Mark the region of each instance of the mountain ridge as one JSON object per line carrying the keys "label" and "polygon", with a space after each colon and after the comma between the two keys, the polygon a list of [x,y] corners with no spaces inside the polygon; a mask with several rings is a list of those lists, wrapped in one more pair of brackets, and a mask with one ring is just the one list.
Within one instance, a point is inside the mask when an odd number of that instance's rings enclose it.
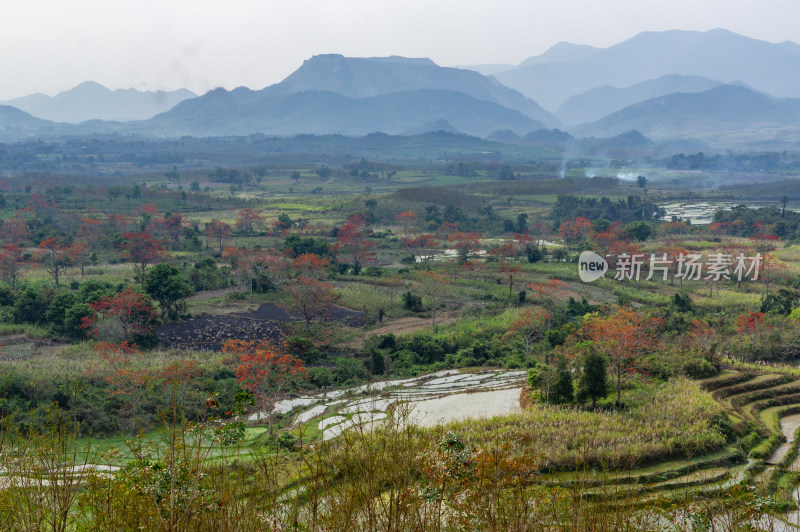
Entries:
{"label": "mountain ridge", "polygon": [[789,44],[776,44],[743,36],[720,28],[703,32],[679,30],[656,32],[644,32],[607,48],[598,49],[588,57],[576,60],[539,62],[527,60],[513,69],[494,75],[500,82],[517,90],[536,101],[546,109],[556,110],[569,97],[603,85],[628,86],[670,74],[689,76],[700,76],[729,83],[737,80],[776,97],[800,97],[800,47]]}
{"label": "mountain ridge", "polygon": [[132,88],[111,90],[94,81],[85,81],[68,90],[62,91],[53,96],[37,93],[0,102],[0,105],[9,105],[41,119],[76,124],[90,120],[125,121],[148,119],[171,108],[184,99],[198,96],[187,89],[180,89],[173,91],[141,91]]}

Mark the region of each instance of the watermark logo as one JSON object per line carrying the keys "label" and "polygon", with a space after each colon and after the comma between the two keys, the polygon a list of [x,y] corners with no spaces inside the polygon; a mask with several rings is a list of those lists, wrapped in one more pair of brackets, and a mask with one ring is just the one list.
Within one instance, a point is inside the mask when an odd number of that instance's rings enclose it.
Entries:
{"label": "watermark logo", "polygon": [[601,256],[596,253],[589,251],[585,251],[581,253],[578,261],[579,267],[579,276],[582,282],[591,282],[604,276],[609,268],[608,262]]}
{"label": "watermark logo", "polygon": [[[714,253],[704,257],[700,254],[680,254],[674,257],[667,254],[622,253],[616,257],[614,280],[637,281],[643,278],[648,281],[657,276],[666,282],[669,278],[687,280],[718,282],[722,280],[733,280],[741,282],[743,280],[757,281],[764,257],[760,254],[746,256],[740,252],[738,256],[722,253]],[[579,258],[579,276],[582,281],[588,283],[605,276],[610,267],[605,258],[598,254],[590,251],[583,251]]]}

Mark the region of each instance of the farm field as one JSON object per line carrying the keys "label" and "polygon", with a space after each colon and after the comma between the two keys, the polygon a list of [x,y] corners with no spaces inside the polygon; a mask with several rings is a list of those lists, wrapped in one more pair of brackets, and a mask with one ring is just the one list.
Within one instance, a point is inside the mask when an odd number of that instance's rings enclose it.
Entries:
{"label": "farm field", "polygon": [[[27,519],[31,529],[59,522],[64,530],[134,529],[308,529],[665,530],[691,518],[695,528],[791,527],[797,525],[800,295],[800,218],[788,198],[765,198],[758,208],[737,204],[737,190],[681,190],[654,169],[652,180],[617,180],[618,167],[599,156],[558,175],[559,151],[528,146],[512,159],[485,154],[425,158],[299,155],[280,164],[236,155],[206,163],[109,177],[103,186],[82,175],[10,176],[2,193],[0,268],[0,465],[3,476],[0,528]],[[715,205],[724,200],[726,209],[704,212],[708,223],[665,212],[661,205]],[[602,276],[587,282],[585,252],[605,263]],[[604,164],[603,177],[583,177]]]}

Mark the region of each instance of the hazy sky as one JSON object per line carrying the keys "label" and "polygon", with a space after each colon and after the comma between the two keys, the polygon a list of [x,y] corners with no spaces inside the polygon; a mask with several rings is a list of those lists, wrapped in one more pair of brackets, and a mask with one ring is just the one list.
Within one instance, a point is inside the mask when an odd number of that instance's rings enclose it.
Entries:
{"label": "hazy sky", "polygon": [[721,27],[741,34],[774,42],[789,40],[800,42],[800,0],[497,0],[486,2],[461,0],[0,0],[0,100],[37,92],[52,94],[91,79],[111,88],[170,89],[185,87],[200,93],[219,86],[260,88],[279,81],[316,53],[339,53],[350,56],[402,55],[412,57],[429,57],[443,66],[491,63],[517,63],[561,41],[607,47],[643,31],[676,29],[705,30]]}

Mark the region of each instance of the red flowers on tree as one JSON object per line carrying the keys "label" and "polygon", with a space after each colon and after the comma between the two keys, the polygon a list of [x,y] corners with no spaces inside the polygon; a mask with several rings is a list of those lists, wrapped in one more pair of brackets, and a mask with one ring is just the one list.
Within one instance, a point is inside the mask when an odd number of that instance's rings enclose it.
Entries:
{"label": "red flowers on tree", "polygon": [[131,420],[131,430],[135,432],[138,421],[139,409],[146,393],[153,383],[155,377],[147,369],[140,366],[139,361],[141,353],[135,345],[124,341],[117,344],[102,342],[97,343],[92,349],[99,363],[89,366],[86,372],[89,376],[99,376],[108,384],[108,392],[112,395],[121,395],[124,399],[125,405],[130,412]]}
{"label": "red flowers on tree", "polygon": [[147,296],[130,287],[112,296],[105,297],[88,304],[97,313],[95,316],[83,318],[82,329],[91,329],[91,334],[102,338],[120,341],[128,340],[135,335],[141,335],[145,336],[153,333],[158,323],[158,313]]}
{"label": "red flowers on tree", "polygon": [[151,264],[158,261],[167,256],[164,246],[161,242],[147,231],[140,232],[124,232],[122,236],[124,240],[119,246],[126,258],[133,263],[136,274],[139,278],[139,282],[143,284],[146,268]]}
{"label": "red flowers on tree", "polygon": [[263,227],[265,222],[262,212],[263,211],[250,208],[245,208],[237,213],[237,218],[235,223],[235,227],[238,232],[244,235],[252,235]]}
{"label": "red flowers on tree", "polygon": [[223,239],[224,239],[230,236],[232,231],[229,225],[219,220],[215,219],[206,225],[206,229],[205,233],[207,238],[217,240],[220,252],[223,252]]}
{"label": "red flowers on tree", "polygon": [[622,384],[630,376],[643,373],[640,359],[657,348],[659,343],[658,329],[662,328],[663,322],[662,318],[644,316],[627,307],[623,307],[609,316],[593,315],[586,318],[579,335],[585,339],[590,340],[597,351],[607,356],[609,360],[609,366],[616,381],[617,395],[616,404],[620,405]]}
{"label": "red flowers on tree", "polygon": [[752,313],[743,314],[738,316],[735,323],[737,333],[743,333],[753,335],[764,325],[764,318],[765,314],[761,312],[750,312]]}
{"label": "red flowers on tree", "polygon": [[452,243],[457,254],[459,263],[463,264],[467,262],[470,255],[479,248],[480,239],[482,235],[473,231],[468,232],[454,232],[448,237],[448,241]]}
{"label": "red flowers on tree", "polygon": [[432,257],[435,251],[439,246],[439,240],[432,234],[422,234],[414,238],[406,239],[404,246],[412,251],[412,252],[418,261],[424,263],[428,263]]}
{"label": "red flowers on tree", "polygon": [[417,218],[417,214],[412,211],[403,211],[395,216],[395,218],[399,224],[403,227],[403,233],[404,237],[407,234],[407,230],[409,226],[414,224]]}
{"label": "red flowers on tree", "polygon": [[236,376],[237,380],[242,387],[255,395],[259,407],[263,408],[267,412],[269,419],[269,429],[272,434],[272,413],[276,403],[296,381],[307,377],[303,362],[273,345],[267,340],[256,341],[228,340],[223,347],[223,352],[232,354],[237,358]]}
{"label": "red flowers on tree", "polygon": [[559,227],[559,234],[564,241],[569,245],[588,240],[592,234],[594,229],[592,222],[586,218],[582,217],[577,217],[574,222],[563,222]]}
{"label": "red flowers on tree", "polygon": [[359,214],[352,214],[347,221],[338,231],[338,240],[335,248],[341,251],[350,258],[355,274],[359,272],[363,264],[374,260],[374,254],[371,249],[375,246],[375,242],[369,240],[367,235],[366,224]]}
{"label": "red flowers on tree", "polygon": [[300,275],[310,278],[319,278],[323,270],[330,262],[328,259],[312,253],[307,253],[296,257],[293,261],[293,265]]}
{"label": "red flowers on tree", "polygon": [[311,320],[324,316],[328,313],[331,306],[339,300],[339,296],[334,292],[332,284],[318,279],[301,274],[293,280],[291,284],[284,292],[284,301],[283,306],[291,313],[299,313],[304,317],[306,331],[309,329]]}

